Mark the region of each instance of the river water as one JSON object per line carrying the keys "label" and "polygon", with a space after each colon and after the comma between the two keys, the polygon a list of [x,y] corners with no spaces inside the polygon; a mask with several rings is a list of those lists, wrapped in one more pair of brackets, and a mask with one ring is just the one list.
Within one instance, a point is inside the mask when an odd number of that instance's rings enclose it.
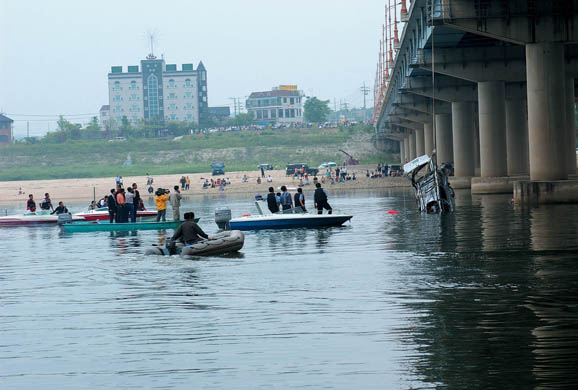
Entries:
{"label": "river water", "polygon": [[[419,215],[410,191],[404,190],[329,194],[333,207],[355,214],[351,223],[343,227],[313,230],[247,232],[245,246],[239,256],[187,260],[176,257],[145,257],[143,253],[151,244],[162,242],[167,233],[152,231],[118,234],[106,232],[62,235],[57,227],[0,228],[0,387],[4,389],[191,389],[327,388],[352,389],[555,389],[575,387],[578,383],[578,206],[572,205],[525,209],[512,206],[506,196],[475,197],[468,192],[457,192],[455,216]],[[184,209],[194,209],[207,233],[216,231],[212,213],[217,206],[229,205],[235,215],[254,210],[251,201],[239,196],[214,195],[187,199]],[[80,203],[68,206],[80,212]]]}

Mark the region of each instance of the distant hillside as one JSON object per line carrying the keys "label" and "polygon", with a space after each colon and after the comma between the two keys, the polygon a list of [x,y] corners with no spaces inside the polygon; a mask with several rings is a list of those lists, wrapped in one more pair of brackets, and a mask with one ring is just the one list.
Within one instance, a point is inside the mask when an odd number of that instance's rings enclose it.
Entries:
{"label": "distant hillside", "polygon": [[[344,149],[365,164],[386,161],[390,158],[374,148],[374,132],[368,127],[337,129],[297,129],[227,132],[182,137],[178,139],[164,139],[160,140],[140,139],[113,142],[100,140],[54,144],[19,144],[0,148],[0,181],[20,180],[140,175],[208,172],[212,161],[224,161],[228,171],[255,169],[258,163],[268,163],[282,167],[291,162],[303,162],[316,166],[325,161],[343,162],[346,156],[338,150]],[[125,164],[130,153],[131,166],[125,166]]]}

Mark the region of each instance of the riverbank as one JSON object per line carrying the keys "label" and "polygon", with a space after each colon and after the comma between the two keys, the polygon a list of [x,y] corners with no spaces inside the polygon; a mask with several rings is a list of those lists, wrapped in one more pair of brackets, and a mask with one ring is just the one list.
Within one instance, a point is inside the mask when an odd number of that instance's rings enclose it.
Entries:
{"label": "riverbank", "polygon": [[[35,199],[39,201],[44,197],[44,193],[49,193],[53,202],[76,200],[82,200],[91,201],[95,195],[97,200],[109,193],[110,189],[115,187],[115,178],[62,179],[0,182],[0,202],[20,202],[24,204],[29,194],[33,194]],[[297,186],[299,183],[286,176],[284,170],[277,170],[265,171],[266,175],[271,175],[273,182],[268,184],[264,179],[260,185],[256,182],[261,173],[253,169],[253,171],[228,172],[223,176],[212,177],[210,173],[183,174],[191,179],[190,190],[182,191],[183,195],[201,195],[222,192],[217,188],[202,189],[202,184],[206,179],[229,178],[231,184],[225,187],[224,192],[247,194],[252,196],[256,194],[265,194],[270,186],[277,188],[282,185]],[[357,180],[332,185],[328,183],[323,185],[330,190],[337,190],[341,191],[398,187],[409,187],[409,180],[398,177],[377,178],[373,179],[365,177],[365,172],[376,168],[372,166],[363,166],[349,167],[349,173],[355,172]],[[169,175],[153,176],[155,189],[160,187],[170,189],[179,184],[182,174],[177,175]],[[122,177],[124,185],[136,183],[143,197],[149,196],[146,184],[147,176]],[[313,191],[313,185],[304,186],[305,191]],[[243,184],[242,179],[245,174],[248,178],[248,182]],[[18,194],[21,188],[22,193]]]}

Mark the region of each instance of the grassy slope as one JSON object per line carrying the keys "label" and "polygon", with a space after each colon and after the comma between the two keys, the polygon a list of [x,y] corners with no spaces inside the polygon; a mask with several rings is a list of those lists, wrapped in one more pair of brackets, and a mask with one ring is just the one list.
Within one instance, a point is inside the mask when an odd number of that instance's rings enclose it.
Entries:
{"label": "grassy slope", "polygon": [[[185,137],[179,141],[138,139],[125,142],[92,141],[72,142],[61,144],[12,145],[0,149],[0,180],[54,179],[59,178],[125,176],[138,175],[207,172],[211,161],[225,161],[227,171],[255,169],[258,163],[270,163],[281,167],[290,162],[305,162],[315,166],[324,161],[344,161],[344,155],[337,150],[343,148],[365,163],[372,163],[387,160],[387,156],[372,148],[372,133],[366,129],[290,129],[292,130],[228,132]],[[132,166],[123,166],[129,152],[132,160]]]}

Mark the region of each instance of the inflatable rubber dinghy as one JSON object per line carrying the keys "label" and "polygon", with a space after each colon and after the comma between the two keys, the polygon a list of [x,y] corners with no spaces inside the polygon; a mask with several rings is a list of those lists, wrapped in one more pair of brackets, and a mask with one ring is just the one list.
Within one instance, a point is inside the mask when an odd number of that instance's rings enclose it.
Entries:
{"label": "inflatable rubber dinghy", "polygon": [[239,251],[244,245],[244,234],[238,230],[234,230],[217,233],[211,236],[211,240],[204,240],[188,246],[184,246],[178,245],[173,251],[170,248],[154,247],[146,251],[146,255],[166,255],[179,254],[184,257],[197,256],[212,256]]}

